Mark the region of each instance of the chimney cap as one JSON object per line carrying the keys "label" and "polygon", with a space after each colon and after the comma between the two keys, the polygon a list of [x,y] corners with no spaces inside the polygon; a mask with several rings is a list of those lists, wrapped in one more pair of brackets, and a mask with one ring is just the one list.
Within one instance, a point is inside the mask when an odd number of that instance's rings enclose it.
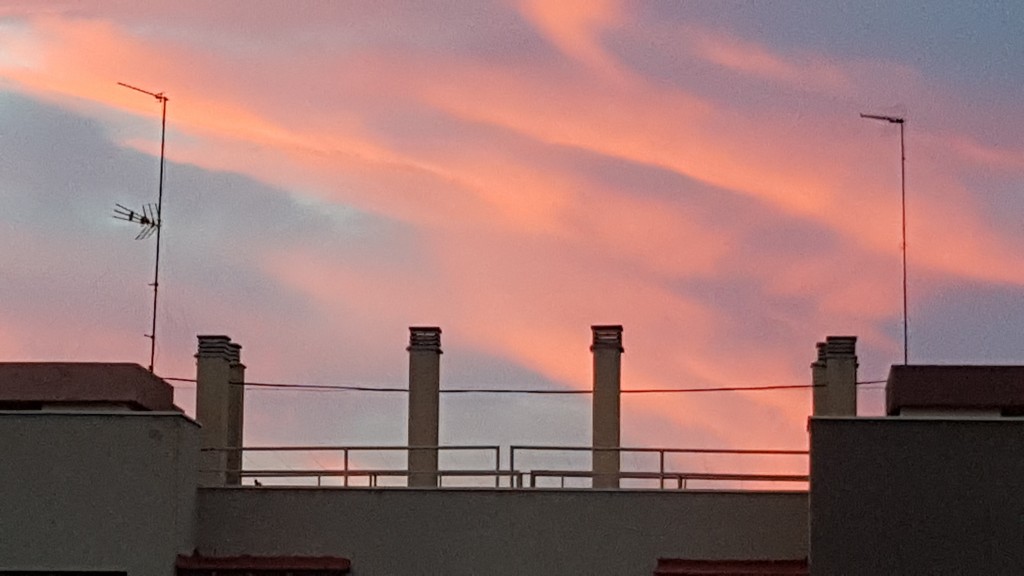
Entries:
{"label": "chimney cap", "polygon": [[622,344],[622,335],[623,329],[622,325],[591,325],[593,341],[592,342],[591,351],[598,349],[612,349],[620,352],[624,351]]}
{"label": "chimney cap", "polygon": [[441,328],[434,326],[413,326],[409,328],[410,332],[410,337],[408,351],[420,350],[425,351],[433,351],[441,353]]}
{"label": "chimney cap", "polygon": [[223,335],[198,335],[198,348],[196,358],[220,358],[231,361],[234,354],[238,354],[232,348],[232,343],[230,337]]}
{"label": "chimney cap", "polygon": [[821,367],[825,365],[827,356],[826,349],[827,351],[827,346],[826,342],[817,342],[815,346],[816,348],[816,360],[812,363],[812,367]]}
{"label": "chimney cap", "polygon": [[856,358],[856,336],[827,336],[825,344],[825,358],[832,358],[837,357]]}
{"label": "chimney cap", "polygon": [[240,344],[233,342],[228,343],[229,351],[229,362],[234,366],[241,365],[241,356],[240,356],[242,347]]}

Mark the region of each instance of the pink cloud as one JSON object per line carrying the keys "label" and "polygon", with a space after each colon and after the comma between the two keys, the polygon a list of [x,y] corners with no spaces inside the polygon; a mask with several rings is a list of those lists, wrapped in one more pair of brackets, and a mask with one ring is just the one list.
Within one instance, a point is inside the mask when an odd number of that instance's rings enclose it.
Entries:
{"label": "pink cloud", "polygon": [[[242,65],[228,53],[208,53],[168,34],[149,37],[139,29],[102,20],[52,16],[30,19],[31,34],[0,40],[0,75],[19,90],[104,118],[126,111],[152,118],[156,104],[113,85],[120,79],[171,93],[171,159],[207,169],[239,172],[303,198],[355,208],[405,225],[417,248],[403,261],[345,260],[317,245],[284,248],[257,259],[267,277],[313,302],[323,324],[315,329],[360,336],[342,362],[333,343],[318,339],[295,351],[274,341],[301,341],[308,326],[278,326],[267,336],[267,319],[241,305],[214,319],[235,325],[242,343],[254,342],[264,374],[282,377],[317,362],[361,377],[401,373],[401,346],[377,354],[415,323],[437,323],[445,327],[446,342],[501,358],[577,388],[589,386],[588,325],[604,321],[627,326],[626,381],[635,388],[805,382],[814,339],[825,330],[856,332],[878,349],[896,349],[879,325],[897,314],[898,208],[895,134],[868,127],[855,114],[889,83],[921,93],[930,89],[920,78],[886,62],[835,62],[811,54],[789,55],[740,39],[681,27],[681,63],[710,63],[720,73],[758,78],[812,93],[792,111],[772,92],[763,108],[660,83],[626,68],[601,42],[605,34],[629,25],[627,10],[612,3],[573,5],[532,2],[521,6],[526,17],[552,44],[582,66],[528,60],[512,66],[367,44],[336,53],[296,45],[253,47]],[[913,264],[921,270],[996,282],[1024,283],[1024,265],[1011,240],[986,227],[970,188],[943,159],[954,153],[967,163],[1013,171],[1022,167],[1018,152],[993,149],[969,134],[939,138],[917,127],[909,134]],[[736,445],[769,436],[785,446],[802,443],[808,396],[785,394],[629,399],[631,413],[696,427]],[[769,220],[800,223],[834,237],[834,251],[825,255],[813,247],[761,254],[756,233]],[[588,162],[658,174],[680,186],[679,196],[646,194],[643,179],[612,183],[588,172]],[[700,280],[749,286],[752,294],[739,303],[686,291],[686,283]],[[748,210],[700,211],[686,205],[686,190],[702,186]],[[108,343],[75,352],[101,357],[140,343],[106,334]],[[777,339],[746,329],[756,299],[764,300],[756,317],[778,328]],[[179,350],[167,370],[187,374],[192,370],[187,350]],[[125,140],[124,145],[152,152],[153,141]],[[934,104],[940,112],[956,98]]]}
{"label": "pink cloud", "polygon": [[756,43],[744,41],[721,32],[689,27],[684,34],[697,57],[708,62],[739,73],[791,85],[836,94],[849,91],[850,83],[847,73],[840,67],[819,57],[809,56],[798,58],[786,58]]}
{"label": "pink cloud", "polygon": [[617,0],[604,0],[596,1],[577,0],[553,3],[540,0],[523,0],[520,5],[523,15],[533,23],[541,33],[557,46],[564,54],[581,62],[599,72],[616,78],[623,74],[622,68],[615,60],[601,45],[601,35],[604,31],[623,25],[625,13]]}

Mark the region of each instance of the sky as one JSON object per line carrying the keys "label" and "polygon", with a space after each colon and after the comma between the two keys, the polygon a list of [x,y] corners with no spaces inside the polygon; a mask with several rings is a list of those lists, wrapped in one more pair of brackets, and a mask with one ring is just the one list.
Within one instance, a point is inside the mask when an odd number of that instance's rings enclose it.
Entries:
{"label": "sky", "polygon": [[[1024,357],[1024,144],[1024,6],[1014,2],[667,2],[565,1],[179,2],[0,0],[0,361],[128,361],[148,365],[153,240],[134,241],[135,227],[111,218],[116,203],[138,208],[157,199],[161,107],[154,98],[117,86],[120,81],[168,95],[157,368],[162,376],[191,378],[197,334],[226,334],[242,345],[248,381],[399,386],[406,383],[408,326],[437,325],[443,329],[442,387],[586,389],[590,386],[590,325],[624,325],[623,388],[808,385],[815,343],[828,335],[857,335],[861,380],[881,380],[902,357],[899,128],[858,117],[861,112],[904,116],[905,123],[910,361],[914,363],[1020,363]],[[720,448],[805,448],[809,389],[624,397],[622,445]],[[248,444],[405,444],[406,406],[403,395],[249,390],[245,439]],[[442,443],[587,445],[590,435],[588,396],[450,396],[442,400]],[[861,414],[883,414],[884,390],[866,385],[859,392]],[[177,382],[176,401],[191,413],[195,389]]]}

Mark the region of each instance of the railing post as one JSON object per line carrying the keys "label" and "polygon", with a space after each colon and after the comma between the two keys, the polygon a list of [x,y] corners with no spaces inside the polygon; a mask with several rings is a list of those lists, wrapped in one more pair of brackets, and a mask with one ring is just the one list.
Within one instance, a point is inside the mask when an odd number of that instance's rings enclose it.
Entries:
{"label": "railing post", "polygon": [[501,458],[500,445],[494,447],[495,451],[495,488],[500,488],[501,472]]}
{"label": "railing post", "polygon": [[510,445],[510,474],[512,475],[510,478],[510,483],[513,487],[522,488],[522,477],[518,475],[515,465],[515,459],[516,445]]}

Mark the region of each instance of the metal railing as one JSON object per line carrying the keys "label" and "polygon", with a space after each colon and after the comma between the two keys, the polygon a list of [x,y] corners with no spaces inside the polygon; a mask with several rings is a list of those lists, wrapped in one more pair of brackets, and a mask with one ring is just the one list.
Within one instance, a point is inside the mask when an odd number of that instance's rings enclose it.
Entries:
{"label": "metal railing", "polygon": [[[244,478],[264,479],[269,478],[315,478],[318,486],[323,486],[322,481],[326,478],[343,477],[343,487],[350,487],[348,479],[356,477],[367,478],[367,487],[380,487],[379,480],[383,477],[435,476],[438,487],[444,487],[444,479],[458,477],[467,478],[494,478],[494,488],[501,488],[501,479],[512,476],[513,472],[505,470],[445,469],[434,473],[402,469],[373,469],[335,470],[313,469],[309,470],[295,469],[284,470],[266,469],[250,469],[252,470],[231,471]],[[507,484],[512,484],[511,479]]]}
{"label": "metal railing", "polygon": [[241,453],[278,452],[341,452],[343,460],[343,468],[339,470],[256,470],[252,469],[226,470],[201,470],[200,473],[221,473],[236,474],[240,477],[253,478],[269,477],[284,478],[316,478],[318,486],[322,485],[323,477],[342,477],[343,487],[348,487],[350,478],[357,477],[366,478],[370,486],[376,487],[380,477],[408,477],[412,475],[424,475],[423,471],[403,469],[353,469],[351,455],[355,453],[384,452],[438,451],[465,452],[472,451],[494,453],[494,468],[451,470],[453,469],[439,470],[436,474],[438,486],[443,486],[443,477],[494,477],[495,487],[500,487],[501,478],[509,476],[510,472],[501,470],[501,447],[496,445],[455,445],[453,446],[298,446],[276,447],[211,448],[201,449],[204,452]]}
{"label": "metal railing", "polygon": [[[282,452],[340,452],[342,456],[342,469],[275,469],[265,468],[200,470],[204,473],[233,475],[238,478],[315,478],[318,486],[322,486],[325,478],[341,478],[341,487],[349,487],[351,478],[365,478],[369,487],[380,487],[379,481],[383,478],[435,475],[437,487],[444,487],[445,478],[460,478],[493,479],[493,488],[537,488],[539,479],[560,479],[559,487],[565,487],[566,478],[593,479],[597,476],[592,470],[579,467],[559,468],[546,465],[520,470],[516,464],[522,465],[526,454],[586,453],[591,456],[600,452],[615,452],[621,454],[656,454],[658,459],[657,469],[621,470],[613,476],[621,480],[655,480],[659,489],[686,490],[691,481],[745,483],[806,483],[809,475],[788,473],[747,473],[680,470],[666,461],[673,455],[688,455],[798,457],[805,460],[809,453],[805,450],[768,450],[640,447],[599,448],[576,446],[551,446],[511,445],[508,450],[508,468],[502,469],[502,448],[495,445],[459,445],[455,446],[315,446],[216,448],[203,449],[204,452],[241,453]],[[481,452],[489,454],[493,463],[485,467],[439,468],[436,472],[398,468],[352,468],[352,455],[373,452],[409,452],[418,450],[465,452]]]}
{"label": "metal railing", "polygon": [[[768,474],[710,473],[668,472],[641,472],[625,471],[614,475],[620,479],[650,479],[659,480],[660,489],[666,489],[665,480],[676,480],[676,490],[687,490],[687,482],[691,480],[742,482],[807,482],[810,478],[806,475]],[[563,481],[560,487],[565,488],[564,482],[565,478],[594,478],[599,475],[589,471],[567,470],[533,470],[529,472],[530,488],[537,488],[536,481],[541,478],[557,478]],[[518,478],[521,483],[522,474]]]}
{"label": "metal railing", "polygon": [[[602,452],[615,452],[621,454],[658,454],[658,471],[621,471],[616,475],[620,479],[651,479],[658,480],[660,489],[666,489],[666,480],[676,480],[677,489],[685,489],[687,480],[728,481],[791,482],[808,482],[807,474],[747,474],[673,471],[666,468],[666,456],[675,454],[728,455],[764,456],[794,456],[807,457],[809,452],[805,450],[772,450],[677,448],[631,447],[604,448],[572,446],[546,446],[512,445],[509,451],[509,469],[516,471],[516,453],[533,452],[582,452],[592,454]],[[529,475],[530,487],[536,487],[536,479],[544,477],[560,478],[564,487],[564,478],[594,478],[595,474],[591,471],[569,470],[537,469],[511,476],[512,480],[518,480],[521,484],[524,477]]]}

